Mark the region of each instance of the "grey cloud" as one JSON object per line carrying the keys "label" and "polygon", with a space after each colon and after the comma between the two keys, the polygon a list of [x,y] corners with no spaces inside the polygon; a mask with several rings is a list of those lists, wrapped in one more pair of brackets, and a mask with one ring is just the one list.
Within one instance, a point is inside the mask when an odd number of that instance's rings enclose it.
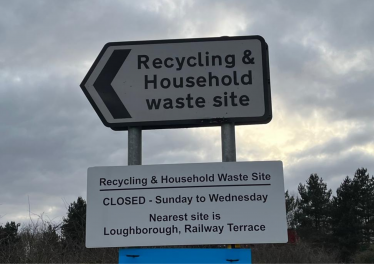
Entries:
{"label": "grey cloud", "polygon": [[212,131],[209,137],[199,134],[198,129],[176,129],[156,131],[143,131],[144,139],[143,147],[144,163],[145,164],[183,163],[208,162],[220,161],[221,157],[221,151],[220,144],[215,143],[221,139],[218,137],[219,133],[216,133],[218,128],[204,128],[208,131]]}
{"label": "grey cloud", "polygon": [[[94,3],[91,1],[84,0],[80,1],[9,1],[3,6],[1,14],[3,28],[1,32],[2,38],[2,48],[0,52],[3,62],[3,67],[9,68],[18,67],[39,67],[46,68],[72,64],[78,64],[85,60],[92,61],[106,42],[113,41],[139,40],[149,38],[166,38],[173,25],[168,19],[153,12],[140,9],[130,1],[98,1]],[[9,15],[12,19],[6,20]]]}
{"label": "grey cloud", "polygon": [[369,126],[364,126],[364,128],[360,128],[356,131],[353,129],[352,133],[342,138],[334,138],[327,142],[311,148],[305,152],[295,154],[295,156],[302,158],[305,156],[331,155],[338,155],[345,151],[352,149],[352,148],[364,146],[370,144],[374,142],[373,133],[374,135],[374,128]]}
{"label": "grey cloud", "polygon": [[365,74],[362,78],[351,80],[346,80],[351,77],[351,72],[343,76],[332,76],[333,80],[320,80],[316,79],[308,81],[307,79],[293,79],[295,85],[292,85],[292,81],[286,81],[290,84],[283,90],[287,90],[286,94],[282,95],[283,100],[291,100],[290,105],[301,115],[307,116],[313,113],[312,110],[324,112],[326,118],[333,122],[347,119],[356,120],[361,120],[369,123],[373,116],[374,102],[374,91],[371,86],[374,80],[370,73]]}

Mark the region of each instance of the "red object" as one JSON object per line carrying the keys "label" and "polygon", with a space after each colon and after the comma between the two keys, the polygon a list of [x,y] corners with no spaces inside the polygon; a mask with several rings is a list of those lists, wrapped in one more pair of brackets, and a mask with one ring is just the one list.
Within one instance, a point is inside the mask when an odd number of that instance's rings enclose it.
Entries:
{"label": "red object", "polygon": [[289,229],[287,230],[288,232],[288,243],[293,244],[297,243],[299,239],[297,235],[297,233],[295,229]]}

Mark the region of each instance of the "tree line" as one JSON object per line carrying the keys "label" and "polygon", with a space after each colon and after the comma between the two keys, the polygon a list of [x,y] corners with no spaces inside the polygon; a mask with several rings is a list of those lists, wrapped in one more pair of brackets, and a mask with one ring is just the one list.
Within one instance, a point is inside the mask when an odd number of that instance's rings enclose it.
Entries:
{"label": "tree line", "polygon": [[[294,262],[346,262],[353,261],[374,263],[374,176],[370,177],[366,169],[362,168],[357,170],[351,179],[348,175],[337,189],[334,195],[322,178],[316,174],[311,174],[304,184],[300,183],[298,187],[298,194],[294,196],[286,190],[285,195],[288,228],[295,230],[299,241],[294,245],[254,245],[253,250],[253,262]],[[100,249],[85,249],[86,201],[79,196],[78,199],[69,205],[66,215],[61,223],[55,224],[41,219],[37,223],[32,222],[22,226],[12,221],[0,226],[0,263],[7,262],[50,262],[117,262],[118,249],[114,248]]]}
{"label": "tree line", "polygon": [[358,253],[369,254],[366,252],[372,252],[371,258],[374,263],[374,250],[373,246],[374,238],[374,177],[370,176],[365,167],[357,170],[352,178],[346,177],[337,189],[335,195],[332,194],[332,190],[327,188],[327,184],[316,174],[311,174],[305,184],[299,184],[297,197],[290,195],[287,190],[285,194],[288,227],[295,230],[300,239],[312,244],[337,249],[339,254],[339,259],[344,262],[351,261],[353,256]]}

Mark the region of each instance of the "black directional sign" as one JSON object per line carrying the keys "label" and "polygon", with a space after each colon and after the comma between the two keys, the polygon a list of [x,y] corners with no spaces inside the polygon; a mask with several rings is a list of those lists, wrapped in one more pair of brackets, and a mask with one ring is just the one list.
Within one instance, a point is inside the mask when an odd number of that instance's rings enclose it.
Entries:
{"label": "black directional sign", "polygon": [[82,89],[104,124],[115,130],[126,130],[131,126],[140,126],[145,129],[209,126],[219,125],[223,122],[233,122],[238,125],[268,123],[272,118],[268,48],[264,39],[259,36],[243,36],[241,37],[231,37],[128,42],[118,42],[106,44],[81,84]]}

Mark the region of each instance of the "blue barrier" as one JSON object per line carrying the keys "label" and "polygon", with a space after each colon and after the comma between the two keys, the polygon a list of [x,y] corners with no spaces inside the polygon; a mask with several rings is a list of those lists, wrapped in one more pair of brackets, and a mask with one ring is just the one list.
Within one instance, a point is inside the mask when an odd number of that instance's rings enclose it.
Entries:
{"label": "blue barrier", "polygon": [[229,264],[244,263],[251,264],[251,249],[216,249],[206,248],[208,249],[200,248],[184,248],[180,249],[176,248],[161,248],[151,249],[142,248],[138,249],[121,249],[119,252],[119,263],[195,263],[224,263]]}

